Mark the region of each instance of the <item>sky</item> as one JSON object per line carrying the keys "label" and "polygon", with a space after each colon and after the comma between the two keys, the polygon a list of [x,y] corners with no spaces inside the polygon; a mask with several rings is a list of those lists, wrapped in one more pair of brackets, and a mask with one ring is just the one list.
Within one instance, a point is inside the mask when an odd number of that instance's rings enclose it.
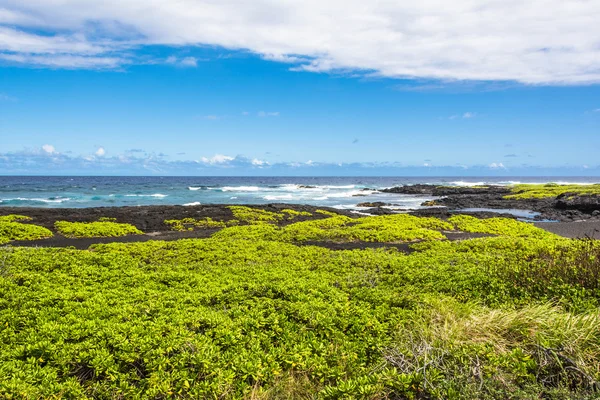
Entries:
{"label": "sky", "polygon": [[472,0],[403,2],[397,1],[279,1],[52,0],[0,0],[0,175],[113,175],[450,175],[455,176],[600,175],[600,11],[600,2],[593,0],[476,1]]}

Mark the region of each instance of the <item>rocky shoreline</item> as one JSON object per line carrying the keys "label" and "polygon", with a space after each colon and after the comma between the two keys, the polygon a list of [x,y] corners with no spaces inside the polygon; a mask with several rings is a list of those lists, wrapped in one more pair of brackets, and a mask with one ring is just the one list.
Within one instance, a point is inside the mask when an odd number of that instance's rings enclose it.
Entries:
{"label": "rocky shoreline", "polygon": [[[550,220],[561,222],[538,222],[537,226],[566,237],[587,237],[600,238],[600,196],[570,196],[562,195],[555,198],[533,199],[504,199],[511,189],[500,187],[474,188],[462,187],[438,187],[430,185],[415,185],[386,189],[381,192],[435,197],[428,207],[407,212],[412,215],[434,217],[445,219],[458,213],[465,214],[480,218],[502,217],[517,218],[512,214],[490,211],[467,212],[463,210],[473,208],[531,210],[541,213],[534,218],[539,221]],[[146,234],[115,238],[71,239],[58,236],[48,239],[18,242],[13,243],[22,246],[46,246],[86,248],[95,243],[124,242],[134,242],[152,240],[171,240],[208,237],[217,230],[211,229],[188,232],[173,232],[164,221],[169,219],[198,218],[211,218],[217,221],[227,221],[234,218],[227,204],[212,204],[192,206],[154,206],[75,208],[39,208],[5,207],[0,208],[0,215],[17,214],[32,217],[36,224],[52,230],[56,221],[91,222],[104,217],[114,218],[119,222],[132,224]],[[326,218],[315,210],[325,210],[357,218],[361,215],[353,211],[305,205],[276,203],[264,205],[249,205],[266,211],[279,212],[284,209],[311,213],[312,217],[300,216],[292,221],[280,221],[280,225],[311,219]],[[369,207],[365,212],[372,215],[382,215],[399,212],[388,208],[386,202],[360,203],[364,207]],[[330,243],[319,244],[336,249],[377,247],[371,244],[338,245]],[[406,250],[408,246],[403,244],[398,246]],[[450,240],[459,240],[465,238],[461,236]]]}
{"label": "rocky shoreline", "polygon": [[[464,209],[480,208],[495,209],[529,210],[538,213],[533,219],[539,221],[553,221],[568,222],[586,220],[595,220],[600,221],[600,195],[580,195],[565,193],[554,198],[508,199],[504,197],[512,193],[510,188],[497,186],[481,187],[442,187],[431,185],[413,185],[380,190],[380,192],[413,195],[426,195],[440,198],[423,205],[434,206],[439,206],[411,212],[416,215],[442,217],[447,214],[459,212]],[[472,213],[482,217],[489,217],[490,212]],[[510,214],[502,214],[502,216],[515,218]]]}

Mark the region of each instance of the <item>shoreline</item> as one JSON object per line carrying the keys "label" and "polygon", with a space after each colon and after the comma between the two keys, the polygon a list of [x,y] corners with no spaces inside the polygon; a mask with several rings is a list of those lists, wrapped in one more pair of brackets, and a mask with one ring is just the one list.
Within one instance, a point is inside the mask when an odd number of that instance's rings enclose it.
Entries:
{"label": "shoreline", "polygon": [[[78,249],[85,249],[94,244],[118,242],[124,243],[157,240],[172,241],[182,239],[192,239],[207,238],[221,229],[203,229],[191,231],[174,231],[163,221],[171,219],[196,218],[209,218],[221,221],[228,221],[234,218],[228,204],[217,204],[213,205],[181,206],[133,206],[82,208],[0,207],[0,215],[19,214],[33,218],[34,223],[54,231],[54,223],[58,221],[81,222],[93,222],[103,217],[114,218],[119,222],[134,225],[145,234],[116,237],[92,238],[66,238],[57,233],[53,238],[28,241],[14,241],[12,245],[26,247],[74,247]],[[567,238],[587,238],[600,239],[600,219],[594,220],[543,222],[534,222],[534,226]],[[247,205],[247,206],[273,212],[280,212],[285,209],[312,213],[312,217],[299,217],[293,220],[280,222],[281,226],[305,220],[318,219],[325,217],[314,211],[324,210],[359,219],[362,215],[346,210],[298,204],[289,204],[275,203],[264,205]],[[444,220],[455,214],[464,214],[484,219],[496,217],[517,218],[513,215],[486,211],[480,212],[462,212],[439,207],[406,212],[407,214],[424,217],[434,217]],[[400,244],[388,243],[346,243],[321,242],[317,243],[305,243],[338,250],[390,247],[394,247],[401,251],[410,252],[409,245],[405,243]],[[481,235],[460,233],[448,237],[450,241],[474,238]],[[381,206],[370,210],[376,215]]]}

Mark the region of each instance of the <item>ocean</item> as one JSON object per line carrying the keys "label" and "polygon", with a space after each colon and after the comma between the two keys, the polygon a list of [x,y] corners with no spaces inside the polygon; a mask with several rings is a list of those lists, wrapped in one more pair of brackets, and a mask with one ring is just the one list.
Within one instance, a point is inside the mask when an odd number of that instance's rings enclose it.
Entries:
{"label": "ocean", "polygon": [[480,185],[484,184],[505,185],[520,183],[597,183],[600,178],[586,177],[492,177],[300,177],[80,177],[0,176],[0,207],[32,207],[73,208],[119,206],[167,205],[232,204],[252,204],[285,203],[314,205],[361,211],[357,203],[378,201],[395,204],[389,208],[400,210],[419,209],[422,202],[433,199],[433,197],[378,193],[378,189],[421,183],[458,186]]}

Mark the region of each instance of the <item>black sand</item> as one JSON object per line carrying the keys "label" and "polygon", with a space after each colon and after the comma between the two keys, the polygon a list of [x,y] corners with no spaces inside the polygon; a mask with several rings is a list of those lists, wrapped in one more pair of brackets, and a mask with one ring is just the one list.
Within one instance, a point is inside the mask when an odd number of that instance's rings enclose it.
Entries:
{"label": "black sand", "polygon": [[587,221],[565,222],[538,222],[534,224],[536,226],[564,237],[571,238],[587,238],[600,239],[600,221]]}

